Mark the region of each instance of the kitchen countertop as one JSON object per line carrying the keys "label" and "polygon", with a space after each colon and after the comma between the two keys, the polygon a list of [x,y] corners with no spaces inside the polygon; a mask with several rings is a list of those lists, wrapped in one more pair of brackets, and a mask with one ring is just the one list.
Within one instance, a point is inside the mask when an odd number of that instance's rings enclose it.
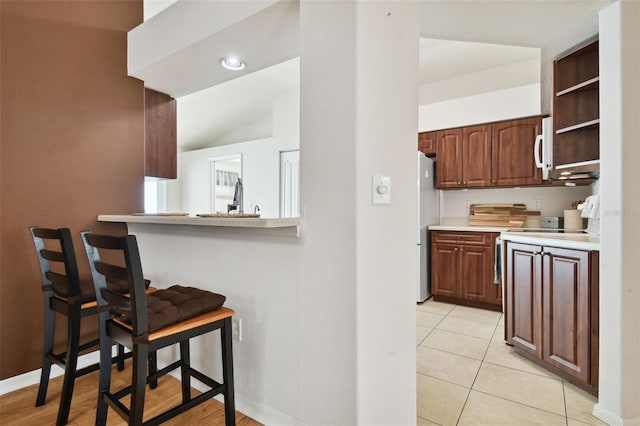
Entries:
{"label": "kitchen countertop", "polygon": [[474,232],[493,232],[500,233],[502,239],[520,243],[540,245],[547,245],[556,247],[600,251],[600,236],[597,234],[571,233],[524,232],[520,229],[531,229],[529,228],[489,227],[485,226],[472,226],[468,224],[468,218],[442,218],[441,224],[428,226],[428,229],[432,231],[451,231]]}
{"label": "kitchen countertop", "polygon": [[468,225],[431,225],[427,228],[432,231],[447,231],[482,232],[489,232],[500,233],[504,231],[511,229],[507,227],[474,226]]}
{"label": "kitchen countertop", "polygon": [[520,243],[540,245],[547,245],[556,247],[585,250],[591,250],[600,251],[600,236],[596,234],[570,233],[564,233],[526,232],[516,231],[506,231],[501,233],[501,239]]}
{"label": "kitchen countertop", "polygon": [[439,225],[432,225],[428,226],[428,230],[449,231],[460,231],[491,232],[499,233],[510,229],[509,227],[481,226],[473,226],[469,225],[469,217],[443,217]]}

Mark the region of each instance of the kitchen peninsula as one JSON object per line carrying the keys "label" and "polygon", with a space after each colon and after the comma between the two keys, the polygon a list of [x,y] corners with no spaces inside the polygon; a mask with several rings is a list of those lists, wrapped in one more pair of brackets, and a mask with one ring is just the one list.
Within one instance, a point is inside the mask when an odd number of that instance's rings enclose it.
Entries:
{"label": "kitchen peninsula", "polygon": [[[290,424],[289,416],[278,417],[270,407],[278,403],[262,394],[263,389],[296,389],[300,372],[296,368],[301,337],[307,331],[299,327],[301,316],[298,306],[300,302],[300,271],[302,239],[298,237],[300,218],[245,218],[144,215],[99,215],[98,220],[104,222],[126,222],[128,233],[136,236],[145,277],[149,278],[155,287],[164,288],[177,284],[209,290],[226,296],[225,306],[234,309],[234,377],[238,410],[254,418],[270,418],[275,424]],[[219,372],[211,361],[213,354],[220,350],[218,340],[205,336],[191,340],[192,366],[216,377]],[[158,353],[160,367],[174,359],[171,354]],[[194,387],[198,388],[198,381],[193,381]]]}

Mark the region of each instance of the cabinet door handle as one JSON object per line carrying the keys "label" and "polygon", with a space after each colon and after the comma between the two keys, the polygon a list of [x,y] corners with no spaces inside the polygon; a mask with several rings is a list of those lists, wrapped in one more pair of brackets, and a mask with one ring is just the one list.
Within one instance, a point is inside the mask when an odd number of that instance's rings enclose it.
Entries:
{"label": "cabinet door handle", "polygon": [[534,255],[532,256],[537,256],[542,254],[542,252],[533,251],[535,252],[531,253]]}
{"label": "cabinet door handle", "polygon": [[454,251],[456,251],[457,253],[458,249],[457,246],[456,248],[455,246]]}
{"label": "cabinet door handle", "polygon": [[464,180],[463,185],[467,185],[467,182],[465,181]]}

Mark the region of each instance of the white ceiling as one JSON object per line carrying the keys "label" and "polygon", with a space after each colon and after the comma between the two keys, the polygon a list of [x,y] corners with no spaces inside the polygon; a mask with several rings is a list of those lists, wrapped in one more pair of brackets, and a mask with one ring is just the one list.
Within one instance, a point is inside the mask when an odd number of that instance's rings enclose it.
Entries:
{"label": "white ceiling", "polygon": [[419,85],[431,84],[438,81],[447,80],[464,75],[471,74],[520,62],[526,62],[540,59],[539,48],[522,47],[494,44],[456,41],[426,38],[421,38],[419,46]]}
{"label": "white ceiling", "polygon": [[252,126],[251,139],[259,139],[272,136],[271,117],[273,101],[276,95],[286,90],[299,86],[299,58],[290,60],[194,93],[177,99],[178,123],[177,132],[179,149],[188,150],[240,141],[234,139],[232,134],[239,129]]}
{"label": "white ceiling", "polygon": [[[564,50],[597,33],[598,11],[609,4],[612,0],[518,0],[508,1],[458,0],[427,0],[420,3],[420,25],[422,40],[420,46],[420,84],[424,85],[465,74],[529,60],[536,54],[544,63]],[[248,66],[237,79],[228,71],[209,66],[198,75],[198,67],[193,67],[193,60],[207,60],[212,63],[220,58],[225,39],[236,46],[243,46],[238,41],[240,32],[233,31],[234,25],[246,30],[246,25],[240,21],[209,37],[167,56],[168,60],[149,63],[131,72],[131,52],[129,61],[131,74],[144,80],[147,86],[178,97],[179,120],[178,135],[180,149],[187,150],[207,146],[240,128],[270,116],[271,102],[275,94],[297,85],[299,64],[296,59],[283,62],[286,58],[275,54],[278,44],[286,42],[287,57],[291,58],[296,46],[292,45],[291,38],[298,39],[297,33],[288,38],[279,33],[276,39],[268,40],[278,32],[272,30],[268,34],[243,31],[244,44],[254,43],[267,48],[253,49],[245,56]],[[298,4],[290,0],[275,3],[271,0],[265,2],[261,15],[267,17],[271,26],[279,20],[295,19]],[[198,2],[182,0],[169,6],[161,15],[185,16],[185,4],[194,9]],[[299,30],[297,22],[279,26],[293,32]],[[176,83],[175,75],[190,76]],[[185,25],[178,25],[175,31],[184,33]],[[170,30],[162,32],[168,38],[173,37]],[[520,49],[516,47],[532,47],[537,49]],[[224,2],[227,8],[234,3]],[[199,92],[185,97],[194,90]],[[201,19],[205,26],[207,20]]]}

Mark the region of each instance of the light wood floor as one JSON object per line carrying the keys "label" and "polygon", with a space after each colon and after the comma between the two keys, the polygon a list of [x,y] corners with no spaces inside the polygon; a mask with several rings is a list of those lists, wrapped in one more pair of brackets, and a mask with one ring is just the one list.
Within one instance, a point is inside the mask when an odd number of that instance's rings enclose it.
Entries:
{"label": "light wood floor", "polygon": [[[55,425],[62,384],[62,376],[50,380],[46,403],[40,407],[35,407],[37,384],[0,397],[0,426],[21,425]],[[73,426],[93,425],[95,421],[95,412],[97,396],[98,372],[93,372],[76,380],[68,425]],[[180,381],[172,377],[165,376],[159,380],[158,388],[152,390],[147,387],[145,403],[145,421],[174,405],[178,405],[181,399]],[[224,413],[223,404],[212,399],[166,422],[165,425],[206,425],[211,426],[224,425]],[[128,362],[124,371],[118,372],[114,367],[112,378],[112,389],[118,389],[130,382],[131,370]],[[241,413],[236,412],[236,423],[240,426],[259,426],[259,423]],[[109,410],[107,425],[112,426],[127,425],[114,411]],[[128,405],[125,398],[123,402]]]}

